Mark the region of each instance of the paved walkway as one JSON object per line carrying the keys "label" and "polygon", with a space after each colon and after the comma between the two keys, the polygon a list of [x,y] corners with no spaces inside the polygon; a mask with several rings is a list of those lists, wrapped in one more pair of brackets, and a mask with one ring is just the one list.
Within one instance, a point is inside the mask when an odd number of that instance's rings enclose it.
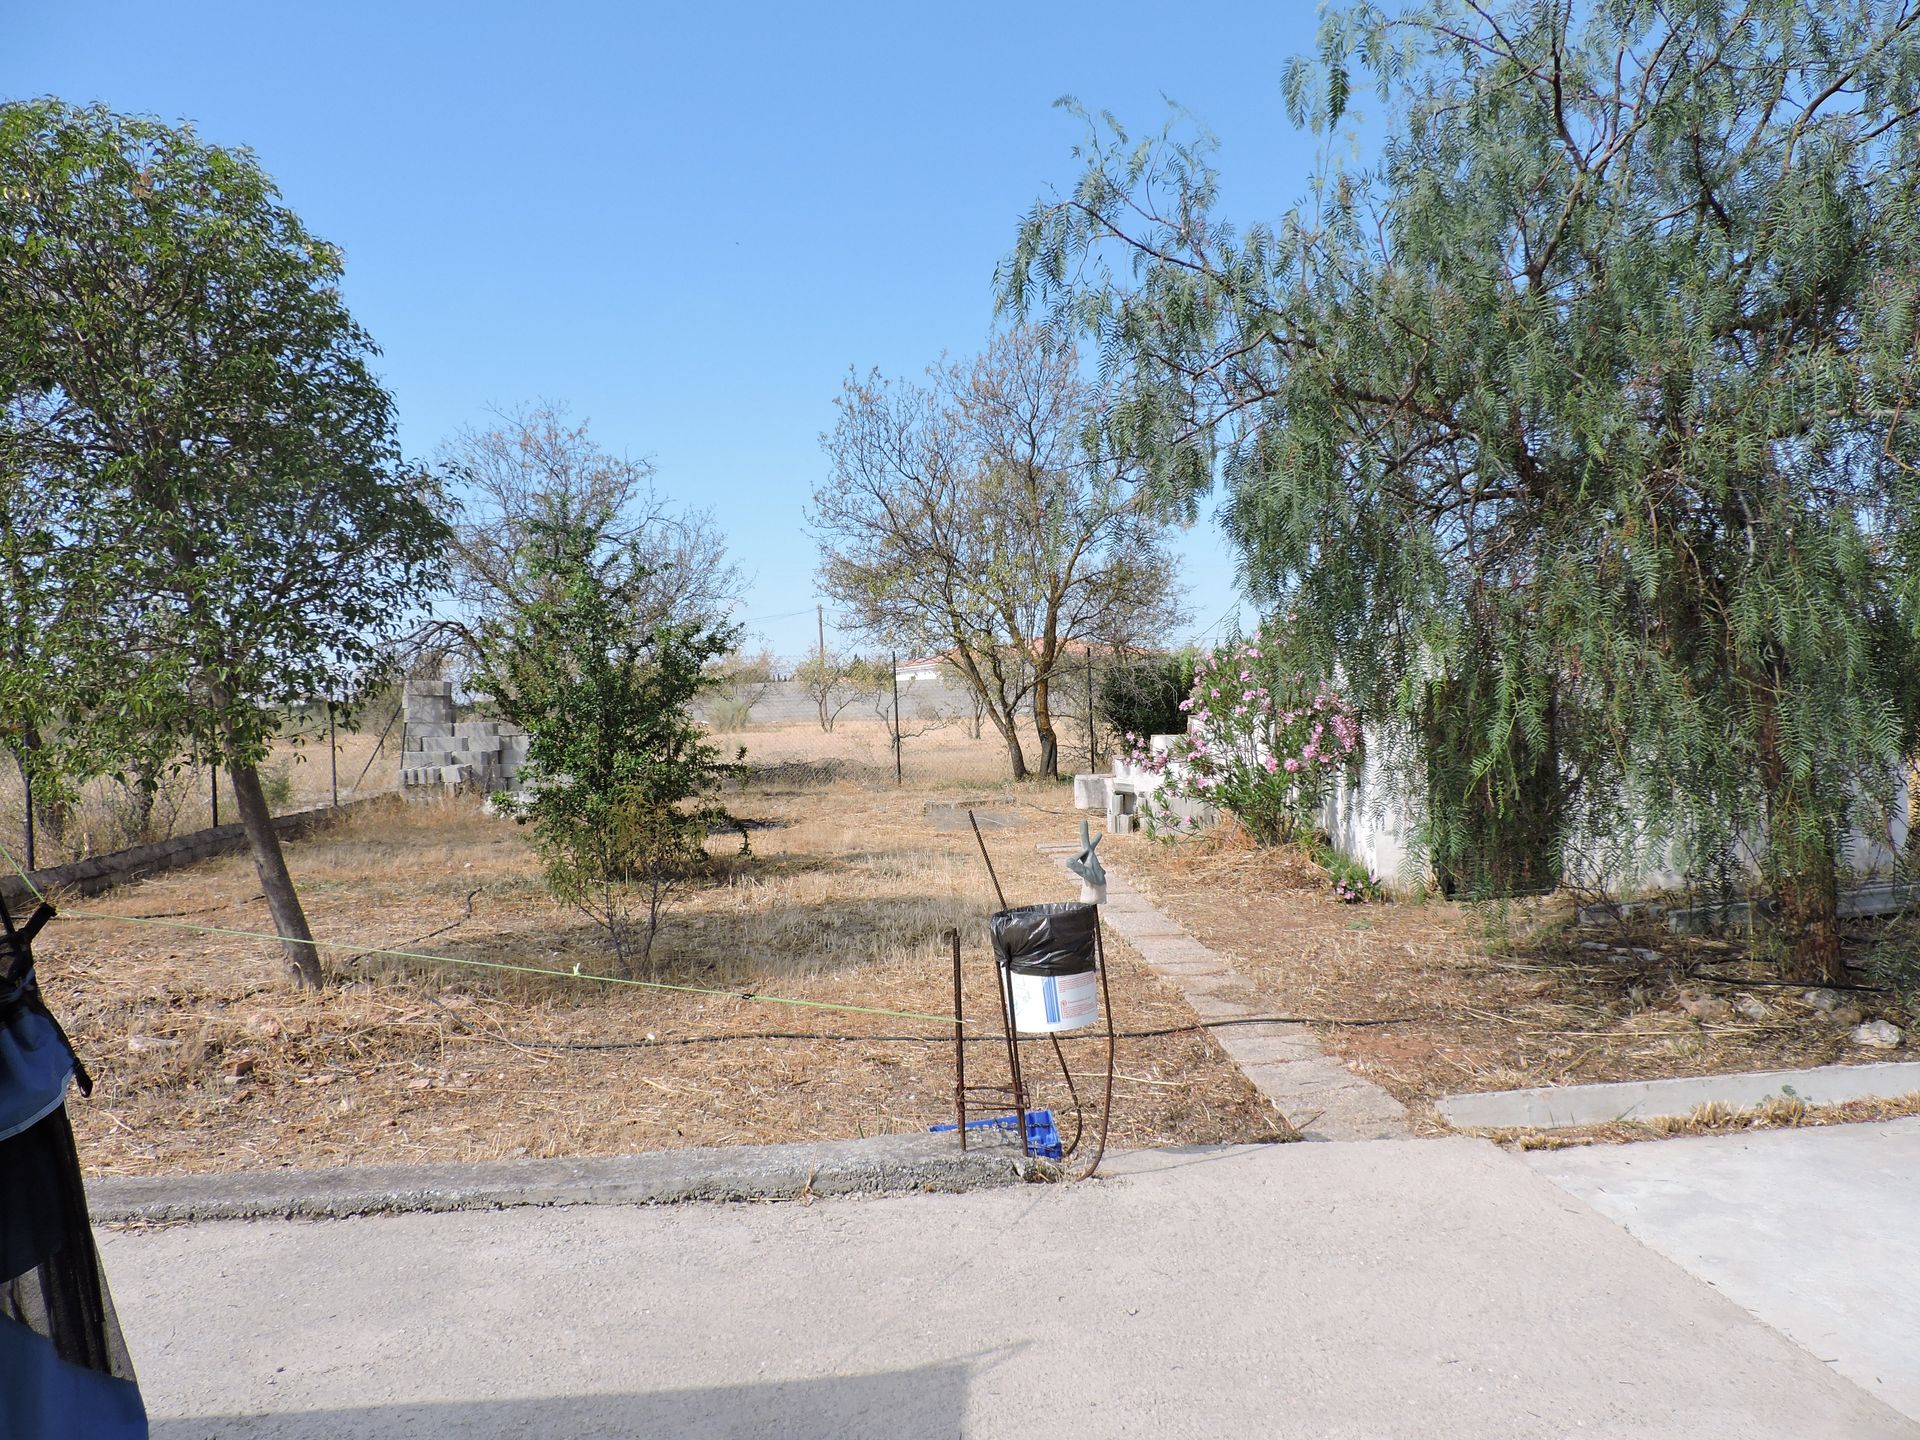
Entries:
{"label": "paved walkway", "polygon": [[[1149,968],[1175,986],[1200,1019],[1214,1026],[1208,1032],[1260,1092],[1309,1139],[1358,1140],[1406,1135],[1405,1108],[1390,1093],[1325,1055],[1308,1025],[1254,1021],[1249,1018],[1268,1012],[1226,958],[1203,945],[1109,865],[1107,902],[1101,911],[1104,922],[1138,951]],[[1078,846],[1041,848],[1078,854]]]}
{"label": "paved walkway", "polygon": [[1529,1153],[1532,1167],[1805,1346],[1815,1356],[1905,1413],[1920,1418],[1920,1118],[1883,1123],[1780,1130]]}
{"label": "paved walkway", "polygon": [[753,1206],[595,1207],[302,1222],[219,1222],[105,1236],[105,1258],[162,1440],[334,1440],[637,1437],[1169,1437],[1265,1436],[1341,1440],[1602,1436],[1804,1440],[1920,1437],[1916,1426],[1527,1166],[1486,1143],[1462,1139],[1281,1146],[1128,1157],[1122,1179],[962,1194]]}

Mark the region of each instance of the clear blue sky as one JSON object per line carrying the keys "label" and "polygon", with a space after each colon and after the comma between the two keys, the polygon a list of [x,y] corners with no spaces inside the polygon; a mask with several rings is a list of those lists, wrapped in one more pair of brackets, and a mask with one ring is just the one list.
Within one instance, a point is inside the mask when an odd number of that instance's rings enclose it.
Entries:
{"label": "clear blue sky", "polygon": [[[56,96],[194,122],[209,141],[250,146],[312,229],[346,250],[348,302],[379,343],[408,453],[422,457],[491,405],[545,398],[569,402],[609,447],[653,458],[669,495],[715,511],[753,585],[741,614],[783,655],[811,646],[814,557],[800,513],[824,466],[817,442],[848,366],[904,372],[979,346],[992,322],[992,272],[1033,199],[1072,180],[1078,123],[1051,103],[1065,93],[1113,111],[1136,132],[1160,126],[1170,96],[1220,135],[1229,207],[1241,219],[1274,216],[1303,190],[1313,146],[1286,123],[1278,81],[1286,57],[1312,48],[1313,6],[1221,4],[1193,10],[1161,4],[724,6],[331,0],[322,6],[192,1],[43,4],[0,0],[0,96]],[[1182,544],[1197,633],[1234,605],[1231,557],[1208,523]]]}

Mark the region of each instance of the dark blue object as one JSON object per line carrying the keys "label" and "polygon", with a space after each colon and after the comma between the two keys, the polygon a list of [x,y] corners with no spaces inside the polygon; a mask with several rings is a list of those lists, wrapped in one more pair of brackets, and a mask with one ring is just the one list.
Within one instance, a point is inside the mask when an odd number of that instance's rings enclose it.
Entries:
{"label": "dark blue object", "polygon": [[[1055,1160],[1064,1158],[1063,1146],[1052,1113],[1049,1109],[1031,1109],[1026,1112],[1028,1148],[1032,1155]],[[1019,1117],[1016,1113],[968,1121],[966,1127],[969,1131],[990,1129],[1012,1132],[1017,1129]],[[950,1123],[929,1127],[930,1133],[953,1132],[958,1127]]]}
{"label": "dark blue object", "polygon": [[70,1083],[87,1092],[91,1084],[35,984],[30,941],[54,912],[44,903],[19,927],[0,895],[0,1436],[7,1440],[145,1440],[149,1433],[141,1397],[93,1244],[81,1172],[64,1103]]}

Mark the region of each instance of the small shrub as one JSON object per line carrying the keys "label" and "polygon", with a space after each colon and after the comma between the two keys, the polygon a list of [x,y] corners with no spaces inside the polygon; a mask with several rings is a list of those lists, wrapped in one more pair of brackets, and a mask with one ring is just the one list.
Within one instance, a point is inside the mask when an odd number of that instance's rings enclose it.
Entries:
{"label": "small shrub", "polygon": [[1096,704],[1097,717],[1116,735],[1182,734],[1188,729],[1188,718],[1182,703],[1193,691],[1196,661],[1190,652],[1135,662],[1106,672],[1100,679]]}
{"label": "small shrub", "polygon": [[710,706],[708,719],[710,731],[717,734],[737,733],[747,727],[753,706],[752,700],[732,695],[718,697]]}
{"label": "small shrub", "polygon": [[1344,699],[1324,683],[1314,687],[1276,658],[1279,636],[1265,626],[1253,638],[1204,655],[1197,663],[1190,695],[1179,704],[1191,720],[1188,734],[1164,753],[1151,754],[1140,736],[1130,737],[1134,762],[1166,778],[1146,807],[1148,829],[1158,835],[1192,829],[1191,823],[1175,816],[1170,801],[1181,799],[1203,803],[1231,813],[1261,845],[1311,838],[1322,799],[1341,768],[1354,758],[1360,745],[1360,720]]}
{"label": "small shrub", "polygon": [[263,794],[270,812],[278,814],[290,808],[293,796],[293,781],[289,762],[283,760],[263,765],[258,774]]}

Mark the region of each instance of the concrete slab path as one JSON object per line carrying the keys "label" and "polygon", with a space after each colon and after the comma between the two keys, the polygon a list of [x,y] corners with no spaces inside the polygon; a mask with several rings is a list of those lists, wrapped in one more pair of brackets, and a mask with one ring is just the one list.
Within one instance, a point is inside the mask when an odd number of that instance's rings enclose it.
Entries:
{"label": "concrete slab path", "polygon": [[1528,1153],[1529,1164],[1808,1349],[1813,1355],[1910,1416],[1920,1419],[1920,1117],[1883,1123],[1804,1128]]}
{"label": "concrete slab path", "polygon": [[1127,1157],[1120,1179],[959,1194],[753,1206],[593,1207],[292,1222],[221,1222],[105,1235],[104,1256],[162,1440],[335,1440],[635,1437],[1157,1437],[1257,1436],[1344,1440],[1595,1436],[1805,1440],[1920,1437],[1916,1426],[1505,1152],[1462,1139],[1262,1147]]}
{"label": "concrete slab path", "polygon": [[1908,1061],[1812,1067],[1798,1070],[1753,1072],[1457,1094],[1436,1101],[1435,1111],[1449,1124],[1462,1129],[1547,1128],[1605,1124],[1618,1120],[1689,1116],[1697,1107],[1716,1101],[1733,1109],[1751,1109],[1777,1097],[1794,1097],[1810,1105],[1831,1105],[1864,1098],[1896,1099],[1920,1091],[1920,1062]]}
{"label": "concrete slab path", "polygon": [[[1102,908],[1103,922],[1136,950],[1150,969],[1176,987],[1200,1019],[1210,1024],[1213,1039],[1271,1104],[1310,1140],[1358,1140],[1406,1135],[1405,1107],[1388,1092],[1325,1055],[1308,1025],[1258,1019],[1265,1011],[1228,959],[1198,941],[1109,865],[1107,902]],[[1063,868],[1069,847],[1044,846],[1056,852]]]}

